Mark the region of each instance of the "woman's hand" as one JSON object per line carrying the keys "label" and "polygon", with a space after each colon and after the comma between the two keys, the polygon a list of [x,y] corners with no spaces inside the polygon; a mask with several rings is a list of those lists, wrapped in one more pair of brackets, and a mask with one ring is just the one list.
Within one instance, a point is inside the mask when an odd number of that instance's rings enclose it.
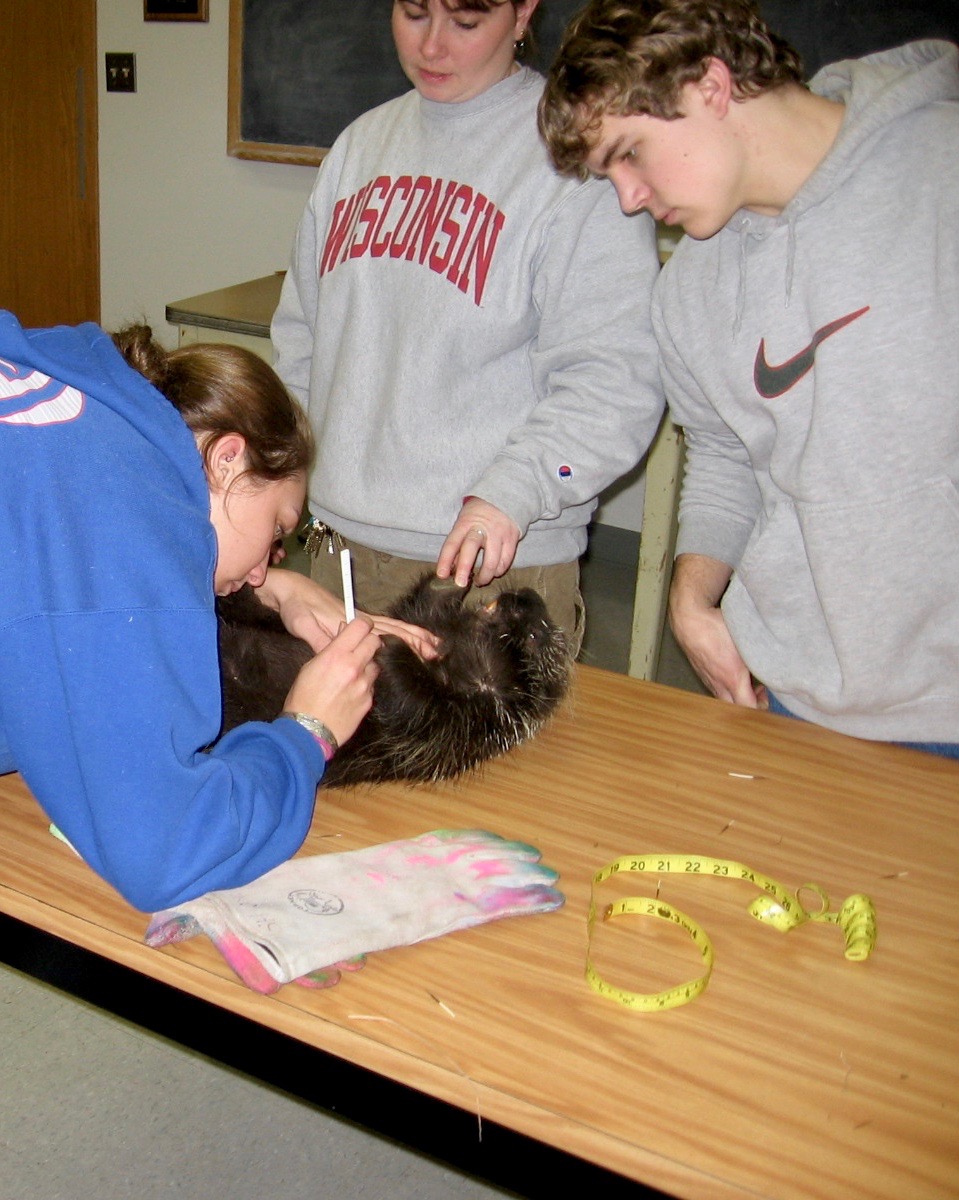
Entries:
{"label": "woman's hand", "polygon": [[[462,587],[468,586],[475,568],[474,585],[484,586],[505,573],[512,566],[521,532],[517,525],[504,513],[493,505],[477,497],[468,497],[464,503],[457,520],[442,546],[437,563],[436,573],[439,578],[447,578],[455,572],[456,583]],[[478,570],[475,563],[482,551],[482,562]]]}
{"label": "woman's hand", "polygon": [[432,659],[437,657],[440,643],[440,638],[429,630],[386,616],[357,613],[372,625],[374,632],[381,637],[391,635],[403,640],[421,659]]}
{"label": "woman's hand", "polygon": [[697,674],[712,694],[722,700],[753,708],[765,707],[765,689],[754,686],[750,672],[735,646],[718,604],[733,572],[727,564],[706,556],[683,554],[676,561],[669,603],[670,624],[677,641]]}
{"label": "woman's hand", "polygon": [[[346,619],[344,602],[308,577],[290,569],[272,570],[267,571],[267,579],[257,592],[260,599],[278,612],[288,631],[306,641],[317,654],[328,646]],[[401,638],[421,658],[436,657],[439,639],[428,630],[388,617],[360,614],[380,636],[391,635]]]}
{"label": "woman's hand", "polygon": [[308,643],[315,652],[319,652],[329,645],[345,621],[344,602],[306,576],[292,569],[268,569],[266,580],[257,590],[258,598],[278,612],[287,630]]}
{"label": "woman's hand", "polygon": [[352,735],[372,705],[374,682],[379,671],[373,658],[382,642],[366,620],[357,618],[340,629],[327,646],[301,669],[286,699],[285,710],[311,715],[326,725],[341,745]]}

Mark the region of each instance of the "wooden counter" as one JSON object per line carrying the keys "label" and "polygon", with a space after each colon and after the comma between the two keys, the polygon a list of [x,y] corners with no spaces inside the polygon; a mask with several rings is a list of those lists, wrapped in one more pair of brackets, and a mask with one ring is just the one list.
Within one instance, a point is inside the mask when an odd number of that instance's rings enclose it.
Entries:
{"label": "wooden counter", "polygon": [[[366,968],[326,993],[288,986],[269,998],[247,991],[204,938],[159,951],[142,946],[144,921],[47,832],[47,824],[17,775],[0,779],[0,911],[312,1046],[634,1180],[691,1200],[749,1196],[794,1200],[929,1200],[959,1195],[959,942],[956,913],[959,860],[959,764],[927,755],[843,738],[811,726],[581,666],[570,704],[542,736],[470,781],[427,788],[385,787],[321,794],[306,853],[346,850],[444,827],[483,827],[536,844],[561,877],[568,904],[554,914],[512,919],[372,957]],[[815,880],[838,904],[853,891],[871,895],[878,913],[879,946],[865,963],[845,961],[837,928],[810,923],[784,935],[762,926],[745,913],[757,889],[747,881],[670,875],[612,880],[599,896],[658,894],[700,922],[713,940],[717,963],[705,995],[671,1012],[638,1014],[592,992],[583,979],[591,875],[621,854],[646,852],[697,854],[739,861],[793,889]],[[651,991],[697,974],[698,955],[677,929],[626,916],[598,928],[594,964],[609,981],[634,991]]]}

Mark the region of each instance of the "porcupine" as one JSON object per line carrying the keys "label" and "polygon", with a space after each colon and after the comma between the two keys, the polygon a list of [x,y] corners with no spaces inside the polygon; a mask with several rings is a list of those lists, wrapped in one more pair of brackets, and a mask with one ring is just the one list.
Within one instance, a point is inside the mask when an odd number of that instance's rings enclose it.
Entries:
{"label": "porcupine", "polygon": [[[463,605],[467,590],[427,574],[387,611],[390,616],[427,628],[441,638],[439,657],[422,661],[401,639],[387,635],[376,657],[379,669],[371,712],[329,763],[322,784],[333,787],[390,780],[436,781],[462,774],[524,742],[540,729],[566,693],[571,669],[564,635],[550,620],[543,599],[532,589],[501,593],[490,605],[474,608]],[[278,615],[260,602],[248,584],[237,593],[217,599],[223,703],[222,733],[245,721],[276,719],[299,668],[313,655],[309,646],[286,631]]]}

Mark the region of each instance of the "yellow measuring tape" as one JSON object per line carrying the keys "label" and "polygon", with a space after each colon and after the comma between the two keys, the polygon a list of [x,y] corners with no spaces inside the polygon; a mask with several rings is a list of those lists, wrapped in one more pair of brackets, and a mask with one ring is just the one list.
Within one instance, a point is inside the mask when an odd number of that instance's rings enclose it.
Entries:
{"label": "yellow measuring tape", "polygon": [[[876,942],[876,915],[872,900],[860,893],[851,895],[836,912],[831,912],[829,898],[818,884],[806,883],[794,895],[771,879],[737,862],[696,855],[649,854],[623,856],[599,871],[593,877],[588,923],[586,978],[593,990],[636,1011],[661,1011],[686,1004],[705,990],[713,968],[714,955],[711,942],[702,927],[686,915],[658,898],[630,897],[607,905],[602,912],[603,921],[622,915],[650,916],[673,922],[686,932],[699,950],[705,968],[702,976],[656,993],[635,993],[612,985],[601,978],[592,965],[591,956],[593,930],[597,918],[596,888],[617,873],[677,874],[748,880],[761,888],[763,893],[750,904],[748,911],[753,917],[783,933],[807,921],[837,924],[845,936],[845,958],[859,962],[869,956]],[[803,891],[810,891],[820,898],[821,908],[817,911],[808,911],[798,898]]]}

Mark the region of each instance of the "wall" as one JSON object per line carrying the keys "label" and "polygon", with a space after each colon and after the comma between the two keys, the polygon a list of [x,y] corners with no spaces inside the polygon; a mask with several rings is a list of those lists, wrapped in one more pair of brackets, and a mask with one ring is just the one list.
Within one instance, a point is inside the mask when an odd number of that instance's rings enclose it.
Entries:
{"label": "wall", "polygon": [[[176,334],[163,315],[168,303],[286,268],[295,228],[315,175],[315,168],[232,159],[226,152],[229,0],[209,0],[209,22],[144,22],[140,0],[98,0],[98,36],[102,324],[111,329],[129,320],[145,318],[162,341],[172,345]],[[638,532],[641,524],[642,482],[629,478],[606,493],[599,520]],[[106,93],[102,58],[107,51],[136,53],[137,90],[134,94]]]}
{"label": "wall", "polygon": [[[228,35],[228,0],[209,0],[210,22],[144,22],[140,0],[98,0],[102,300],[102,321],[108,328],[132,317],[146,316],[160,338],[171,344],[174,332],[163,317],[166,303],[286,268],[296,223],[315,177],[315,168],[243,161],[226,155]],[[136,55],[137,93],[105,93],[102,56],[108,51],[133,51]]]}

